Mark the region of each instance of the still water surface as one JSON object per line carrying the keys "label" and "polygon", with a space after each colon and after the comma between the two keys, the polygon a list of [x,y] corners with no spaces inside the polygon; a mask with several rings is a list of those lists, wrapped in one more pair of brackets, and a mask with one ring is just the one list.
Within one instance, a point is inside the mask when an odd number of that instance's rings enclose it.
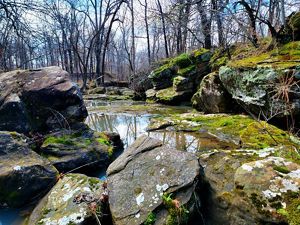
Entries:
{"label": "still water surface", "polygon": [[[90,126],[90,128],[96,131],[110,131],[119,133],[125,148],[132,144],[136,138],[143,134],[162,140],[164,143],[176,148],[179,150],[183,150],[196,153],[198,151],[208,150],[220,147],[220,142],[207,134],[203,134],[187,132],[178,132],[166,129],[158,131],[147,132],[146,129],[149,124],[152,117],[159,116],[163,116],[171,112],[175,112],[182,113],[191,110],[191,108],[185,107],[173,107],[156,105],[149,108],[142,102],[108,102],[93,100],[86,102],[89,113],[89,115],[85,122]],[[24,215],[29,213],[19,209],[2,209],[0,212],[0,225],[21,225],[25,217]],[[96,175],[101,179],[105,179],[105,171],[100,171]],[[135,110],[140,105],[142,109]]]}

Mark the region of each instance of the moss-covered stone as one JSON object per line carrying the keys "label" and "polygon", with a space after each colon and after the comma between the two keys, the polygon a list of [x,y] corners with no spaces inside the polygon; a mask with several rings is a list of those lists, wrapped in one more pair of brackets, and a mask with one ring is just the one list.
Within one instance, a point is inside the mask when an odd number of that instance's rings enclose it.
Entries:
{"label": "moss-covered stone", "polygon": [[165,124],[163,123],[173,124],[175,130],[180,131],[206,132],[218,138],[219,140],[226,141],[233,143],[238,147],[257,149],[263,149],[267,147],[279,146],[283,146],[287,149],[291,148],[291,151],[284,151],[284,157],[296,161],[300,159],[298,153],[292,150],[293,146],[297,148],[300,146],[297,142],[293,141],[288,133],[274,126],[261,121],[259,122],[247,116],[241,115],[215,114],[209,114],[205,115],[198,113],[185,113],[183,114],[173,114],[166,118],[153,118],[151,123]]}
{"label": "moss-covered stone", "polygon": [[292,141],[291,141],[288,133],[274,126],[262,121],[263,122],[254,122],[248,125],[246,129],[242,130],[240,133],[241,140],[245,146],[253,148],[264,148],[279,145],[288,145],[292,144]]}
{"label": "moss-covered stone", "polygon": [[157,91],[156,96],[157,102],[158,102],[171,105],[178,104],[189,98],[190,95],[191,97],[191,92],[190,90],[182,91],[175,91],[173,87],[169,87],[171,88],[168,88]]}
{"label": "moss-covered stone", "polygon": [[[66,172],[90,163],[92,167],[106,167],[109,162],[109,158],[113,158],[112,157],[114,153],[114,148],[113,144],[106,134],[107,133],[96,132],[88,129],[81,131],[63,131],[47,137],[41,147],[42,155],[52,162],[58,170],[62,172]],[[83,168],[86,169],[90,167],[86,166]]]}
{"label": "moss-covered stone", "polygon": [[226,66],[220,68],[219,73],[220,81],[221,79],[223,85],[233,98],[237,100],[247,112],[250,112],[258,117],[262,115],[262,113],[267,120],[274,118],[281,119],[291,115],[296,118],[300,112],[298,103],[299,99],[298,95],[293,93],[299,93],[296,77],[296,74],[299,74],[300,67],[286,69],[270,67],[240,68]]}
{"label": "moss-covered stone", "polygon": [[[90,209],[88,203],[93,201],[97,204],[101,203],[97,201],[103,191],[102,184],[104,183],[97,178],[91,178],[81,174],[68,174],[61,178],[57,183],[35,208],[29,218],[28,224],[32,225],[43,224],[81,224],[85,223],[90,224],[94,224],[95,220],[94,215]],[[88,197],[88,201],[84,203],[84,196],[79,200],[80,202],[76,203],[75,199],[78,201],[80,195],[84,195]]]}
{"label": "moss-covered stone", "polygon": [[203,78],[197,91],[193,96],[191,100],[193,107],[200,111],[207,113],[226,113],[233,112],[237,108],[236,104],[232,99],[230,95],[221,83],[218,73],[214,72],[207,75]]}
{"label": "moss-covered stone", "polygon": [[[154,89],[157,90],[165,89],[173,85],[177,86],[178,81],[173,82],[174,77],[179,76],[190,78],[190,84],[189,88],[191,92],[195,88],[201,79],[198,79],[200,75],[202,77],[209,72],[208,66],[208,62],[211,56],[211,54],[208,50],[204,49],[200,49],[194,51],[190,53],[184,53],[178,56],[169,59],[164,62],[157,68],[153,70],[149,76],[149,78],[152,82]],[[155,101],[157,99],[151,99]]]}
{"label": "moss-covered stone", "polygon": [[193,85],[194,87],[193,81],[189,78],[188,78],[181,76],[176,76],[173,81],[173,87],[174,91],[178,92],[183,91],[187,91],[191,92],[193,89]]}
{"label": "moss-covered stone", "polygon": [[40,156],[36,152],[32,151],[26,142],[25,136],[16,133],[12,133],[1,131],[0,136],[0,206],[20,207],[31,202],[41,194],[47,192],[48,188],[55,184],[58,172],[54,166],[46,159]]}

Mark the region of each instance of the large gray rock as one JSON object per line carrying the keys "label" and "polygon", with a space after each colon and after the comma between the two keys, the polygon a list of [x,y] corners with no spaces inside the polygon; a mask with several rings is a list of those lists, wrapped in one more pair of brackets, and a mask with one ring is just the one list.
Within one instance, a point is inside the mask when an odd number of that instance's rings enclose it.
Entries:
{"label": "large gray rock", "polygon": [[49,130],[63,125],[67,126],[77,122],[81,122],[87,117],[87,111],[84,105],[81,93],[79,87],[70,81],[69,74],[58,67],[47,67],[36,70],[18,70],[0,74],[0,130],[6,130],[15,131],[23,133],[27,133],[32,130],[39,131]]}
{"label": "large gray rock", "polygon": [[0,202],[0,206],[18,207],[37,199],[50,189],[55,184],[58,171],[51,165],[50,161],[43,158],[31,150],[25,142],[25,138],[19,134],[7,132],[0,132]]}
{"label": "large gray rock", "polygon": [[221,225],[250,225],[273,224],[299,224],[300,211],[296,209],[300,203],[299,199],[300,165],[294,162],[297,156],[297,152],[291,160],[273,156],[280,155],[285,157],[293,155],[295,150],[293,147],[285,146],[278,147],[261,149],[261,150],[246,149],[215,151],[209,154],[200,153],[200,163],[205,166],[205,175],[210,185],[211,195],[207,192],[207,215],[210,221],[208,224]]}
{"label": "large gray rock", "polygon": [[298,72],[300,68],[283,70],[270,67],[242,68],[243,69],[227,67],[221,67],[219,71],[219,76],[222,83],[227,90],[232,96],[232,97],[240,102],[246,110],[258,115],[262,112],[269,118],[276,116],[278,118],[293,114],[294,117],[300,114],[300,100],[299,96],[300,90],[299,85],[296,84]]}
{"label": "large gray rock", "polygon": [[33,225],[70,225],[68,224],[77,225],[98,225],[95,217],[98,216],[100,220],[99,208],[103,206],[101,199],[106,194],[103,186],[103,182],[96,178],[88,177],[82,174],[68,174],[61,178],[57,183],[45,197],[44,197],[33,211],[28,221],[28,224]]}
{"label": "large gray rock", "polygon": [[221,82],[217,73],[212,73],[207,75],[201,80],[200,86],[197,92],[193,95],[192,99],[192,103],[193,107],[200,111],[202,111],[206,113],[225,113],[232,112],[234,108],[234,103],[231,96],[223,86]]}
{"label": "large gray rock", "polygon": [[[110,208],[114,224],[119,225],[131,224],[129,225],[143,224],[150,216],[155,217],[156,224],[164,224],[176,220],[178,224],[184,223],[182,222],[184,216],[186,223],[189,217],[194,214],[200,202],[198,194],[196,190],[201,182],[201,168],[196,157],[189,153],[175,150],[163,145],[160,141],[144,136],[142,136],[119,157],[110,165],[107,171]],[[174,204],[174,208],[170,208],[170,204]],[[173,193],[172,197],[168,196],[169,193]],[[174,212],[179,212],[175,216]],[[165,200],[169,198],[170,202]]]}

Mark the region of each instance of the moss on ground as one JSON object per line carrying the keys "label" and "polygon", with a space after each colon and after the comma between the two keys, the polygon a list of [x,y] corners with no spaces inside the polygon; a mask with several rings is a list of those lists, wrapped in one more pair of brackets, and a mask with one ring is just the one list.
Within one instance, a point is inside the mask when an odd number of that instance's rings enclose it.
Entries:
{"label": "moss on ground", "polygon": [[262,148],[270,147],[280,145],[290,145],[291,141],[288,133],[272,125],[266,123],[266,122],[260,121],[262,122],[254,122],[248,125],[246,129],[242,130],[240,133],[241,140],[245,146],[259,149]]}
{"label": "moss on ground", "polygon": [[[245,47],[244,50],[248,52],[246,56],[239,59],[236,55],[232,59],[228,64],[230,67],[239,68],[254,68],[258,66],[272,67],[282,69],[293,68],[299,65],[300,55],[300,41],[295,42],[291,42],[279,47],[274,49],[270,51],[267,50],[263,51],[256,50],[256,52],[250,49],[250,50]],[[234,53],[237,54],[237,52]]]}
{"label": "moss on ground", "polygon": [[[290,145],[291,149],[300,146],[292,141],[288,133],[274,126],[262,121],[260,122],[254,120],[248,116],[240,115],[212,114],[214,115],[191,114],[187,114],[179,115],[177,114],[170,117],[172,121],[179,126],[188,126],[194,131],[202,130],[206,130],[211,133],[216,135],[220,134],[220,133],[233,138],[239,138],[242,147],[246,148],[261,149],[268,147],[277,146],[279,145],[286,146],[287,150]],[[298,161],[299,155],[295,150],[291,150],[284,153],[285,158],[293,159],[293,161]],[[186,121],[194,123],[192,125],[188,123],[186,125]]]}
{"label": "moss on ground", "polygon": [[285,166],[274,166],[273,169],[279,172],[285,174],[287,174],[291,171]]}

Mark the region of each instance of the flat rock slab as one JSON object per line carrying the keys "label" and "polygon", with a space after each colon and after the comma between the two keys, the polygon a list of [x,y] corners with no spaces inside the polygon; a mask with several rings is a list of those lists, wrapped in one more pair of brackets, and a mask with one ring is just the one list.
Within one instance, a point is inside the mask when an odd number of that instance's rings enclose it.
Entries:
{"label": "flat rock slab", "polygon": [[94,224],[96,225],[97,223],[88,205],[85,201],[78,203],[74,202],[74,199],[82,194],[86,195],[89,199],[99,199],[103,191],[102,184],[104,183],[97,178],[88,177],[82,174],[67,174],[60,180],[57,183],[52,189],[41,201],[32,213],[29,219],[28,224],[33,225],[71,225],[69,224],[76,225],[88,224],[90,225]]}
{"label": "flat rock slab", "polygon": [[[162,196],[166,193],[175,193],[174,197],[183,205],[190,202],[201,173],[201,169],[198,161],[196,157],[189,153],[176,150],[163,145],[160,141],[145,136],[141,136],[118,158],[111,164],[107,170],[110,208],[114,224],[119,225],[128,224],[133,225],[138,224],[142,224],[146,221],[148,214],[154,211],[158,216],[163,209],[157,209],[161,206],[164,208]],[[161,224],[157,219],[157,224]]]}
{"label": "flat rock slab", "polygon": [[18,207],[37,199],[55,184],[58,172],[47,159],[43,158],[36,153],[29,149],[28,145],[26,144],[23,136],[19,134],[10,132],[4,132],[0,131],[0,206]]}

